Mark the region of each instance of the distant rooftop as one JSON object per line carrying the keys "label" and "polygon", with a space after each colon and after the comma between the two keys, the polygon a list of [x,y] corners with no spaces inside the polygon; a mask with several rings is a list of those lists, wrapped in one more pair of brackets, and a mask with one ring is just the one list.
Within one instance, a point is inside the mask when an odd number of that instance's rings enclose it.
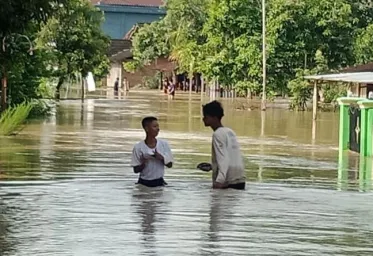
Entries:
{"label": "distant rooftop", "polygon": [[97,5],[108,5],[127,6],[133,6],[152,7],[159,7],[163,5],[163,0],[91,0],[92,4]]}

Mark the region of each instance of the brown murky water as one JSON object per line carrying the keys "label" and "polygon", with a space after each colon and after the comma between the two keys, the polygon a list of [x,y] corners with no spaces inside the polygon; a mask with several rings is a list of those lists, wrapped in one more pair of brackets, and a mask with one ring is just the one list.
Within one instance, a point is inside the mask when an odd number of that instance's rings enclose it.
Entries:
{"label": "brown murky water", "polygon": [[[62,101],[53,117],[45,121],[32,123],[17,137],[0,139],[0,255],[221,255],[373,255],[373,207],[371,193],[359,193],[355,178],[357,157],[351,156],[349,188],[342,190],[338,188],[337,173],[338,113],[322,113],[317,123],[316,138],[312,140],[312,113],[296,113],[281,109],[270,109],[266,112],[235,110],[236,100],[223,100],[226,110],[225,125],[234,128],[239,138],[247,166],[248,187],[246,191],[211,191],[210,176],[194,169],[200,161],[209,161],[211,131],[202,125],[200,109],[201,101],[197,96],[191,103],[182,96],[171,102],[162,95],[153,92],[133,93],[121,100],[100,99],[88,100],[83,104],[78,101]],[[136,176],[128,165],[133,144],[144,137],[139,120],[146,115],[155,115],[160,118],[161,136],[170,142],[176,159],[175,168],[167,170],[166,179],[170,186],[158,190],[135,186]]]}

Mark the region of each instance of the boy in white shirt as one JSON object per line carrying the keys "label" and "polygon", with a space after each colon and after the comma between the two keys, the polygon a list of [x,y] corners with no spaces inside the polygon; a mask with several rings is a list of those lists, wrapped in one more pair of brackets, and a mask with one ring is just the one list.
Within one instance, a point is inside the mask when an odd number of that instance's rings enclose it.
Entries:
{"label": "boy in white shirt", "polygon": [[221,105],[218,101],[213,101],[203,106],[203,121],[205,125],[211,127],[213,131],[212,142],[212,167],[213,173],[212,177],[213,181],[213,188],[223,189],[230,188],[244,190],[245,188],[245,177],[244,170],[245,172],[244,164],[240,149],[235,133],[229,128],[223,127],[221,120],[224,115],[224,111]]}
{"label": "boy in white shirt", "polygon": [[132,154],[131,166],[133,167],[135,173],[139,173],[139,178],[138,183],[149,187],[155,187],[167,185],[167,184],[164,180],[164,170],[166,165],[169,168],[171,168],[173,164],[173,158],[171,150],[166,140],[156,139],[160,131],[158,122],[157,118],[153,117],[145,117],[142,121],[142,126],[145,131],[146,137],[144,141],[141,141],[134,146]]}

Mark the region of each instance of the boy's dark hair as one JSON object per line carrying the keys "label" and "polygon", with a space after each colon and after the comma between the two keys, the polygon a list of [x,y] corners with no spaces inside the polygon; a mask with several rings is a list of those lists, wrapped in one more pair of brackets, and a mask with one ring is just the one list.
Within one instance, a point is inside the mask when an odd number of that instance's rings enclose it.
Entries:
{"label": "boy's dark hair", "polygon": [[205,105],[203,105],[203,115],[206,116],[217,117],[220,121],[224,115],[224,110],[220,102],[219,102],[215,100]]}
{"label": "boy's dark hair", "polygon": [[158,119],[156,117],[151,116],[143,118],[141,123],[143,128],[146,129],[144,128],[150,124],[150,123],[154,121],[158,121]]}

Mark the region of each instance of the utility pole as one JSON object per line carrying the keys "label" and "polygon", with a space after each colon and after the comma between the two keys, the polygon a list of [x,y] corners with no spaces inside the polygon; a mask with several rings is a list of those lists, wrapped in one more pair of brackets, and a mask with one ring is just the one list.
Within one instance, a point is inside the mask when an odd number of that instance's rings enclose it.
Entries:
{"label": "utility pole", "polygon": [[262,98],[261,110],[264,111],[266,110],[266,11],[265,0],[262,0],[262,35],[263,41],[262,45],[263,65],[262,70],[263,68],[263,73]]}

